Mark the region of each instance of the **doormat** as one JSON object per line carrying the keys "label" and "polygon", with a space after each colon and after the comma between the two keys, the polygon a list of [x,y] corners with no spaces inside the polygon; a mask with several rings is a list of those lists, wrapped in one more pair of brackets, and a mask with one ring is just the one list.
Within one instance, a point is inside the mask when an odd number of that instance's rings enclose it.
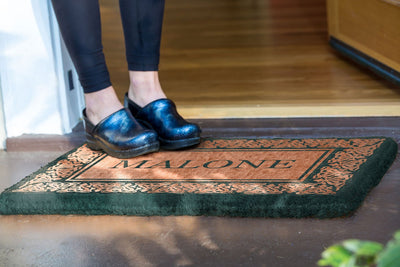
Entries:
{"label": "doormat", "polygon": [[0,196],[0,214],[78,214],[95,215],[104,214],[149,216],[150,215],[199,215],[255,217],[307,217],[328,218],[352,214],[360,205],[368,192],[379,182],[396,157],[397,143],[390,139],[380,137],[367,138],[283,139],[204,139],[198,147],[189,150],[175,151],[162,151],[130,159],[117,159],[103,153],[90,150],[85,144],[62,156],[4,191]]}

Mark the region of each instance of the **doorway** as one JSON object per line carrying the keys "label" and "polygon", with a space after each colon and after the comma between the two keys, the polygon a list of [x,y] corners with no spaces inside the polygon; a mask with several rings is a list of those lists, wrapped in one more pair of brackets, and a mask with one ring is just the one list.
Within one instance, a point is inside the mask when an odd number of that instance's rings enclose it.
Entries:
{"label": "doorway", "polygon": [[[175,101],[182,115],[189,118],[296,117],[354,116],[400,116],[400,92],[399,88],[342,57],[329,46],[326,7],[325,1],[317,0],[300,1],[296,0],[276,1],[253,0],[221,1],[170,0],[166,1],[161,49],[160,69],[159,73],[162,86],[168,97]],[[129,85],[125,56],[123,37],[118,4],[111,0],[101,0],[104,50],[113,83],[121,100]]]}

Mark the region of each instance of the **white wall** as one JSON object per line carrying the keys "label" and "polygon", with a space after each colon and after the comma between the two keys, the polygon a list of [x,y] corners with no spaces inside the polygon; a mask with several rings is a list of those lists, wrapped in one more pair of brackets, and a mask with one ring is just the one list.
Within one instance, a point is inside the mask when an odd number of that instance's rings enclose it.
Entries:
{"label": "white wall", "polygon": [[1,76],[0,78],[0,150],[2,150],[6,148],[6,143],[5,145],[6,139],[5,124],[4,119],[3,106],[1,94]]}
{"label": "white wall", "polygon": [[[78,97],[76,101],[77,107],[70,108],[68,97],[70,93],[66,86],[65,75],[65,67],[69,68],[73,65],[68,63],[68,58],[65,53],[49,0],[0,0],[0,73],[4,113],[7,137],[18,136],[24,134],[63,134],[71,131],[79,119],[81,113],[75,109],[82,107],[83,101],[78,82],[74,80],[75,86],[74,97]],[[76,72],[73,76],[76,80]]]}

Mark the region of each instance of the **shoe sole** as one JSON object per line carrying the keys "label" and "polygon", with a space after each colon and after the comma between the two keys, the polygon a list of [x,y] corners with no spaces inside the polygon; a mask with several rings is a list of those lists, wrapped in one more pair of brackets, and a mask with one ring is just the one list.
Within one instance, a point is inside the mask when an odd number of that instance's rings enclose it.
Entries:
{"label": "shoe sole", "polygon": [[167,150],[177,150],[181,149],[186,148],[197,145],[200,143],[201,139],[200,137],[191,138],[180,140],[169,140],[163,139],[159,137],[160,144],[160,148]]}
{"label": "shoe sole", "polygon": [[91,149],[97,151],[103,151],[107,153],[109,155],[113,157],[120,158],[131,158],[157,151],[161,148],[159,142],[151,143],[144,146],[128,150],[115,150],[111,148],[110,148],[100,140],[94,139],[93,138],[93,137],[86,136],[87,142],[87,146]]}

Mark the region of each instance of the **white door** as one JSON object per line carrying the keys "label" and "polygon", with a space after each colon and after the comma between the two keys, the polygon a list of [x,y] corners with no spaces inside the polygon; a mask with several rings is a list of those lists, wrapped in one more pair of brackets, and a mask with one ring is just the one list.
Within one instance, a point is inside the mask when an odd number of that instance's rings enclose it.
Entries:
{"label": "white door", "polygon": [[64,134],[70,132],[75,125],[79,122],[81,109],[83,108],[83,95],[70,60],[63,45],[52,8],[50,0],[20,0],[16,1],[0,0],[0,87],[2,91],[3,107],[7,137],[18,136],[24,134]]}
{"label": "white door", "polygon": [[[7,148],[6,147],[6,143],[5,145],[6,139],[5,124],[4,120],[3,105],[1,94],[1,86],[0,88],[0,150]],[[1,82],[1,78],[0,76],[0,80]]]}

